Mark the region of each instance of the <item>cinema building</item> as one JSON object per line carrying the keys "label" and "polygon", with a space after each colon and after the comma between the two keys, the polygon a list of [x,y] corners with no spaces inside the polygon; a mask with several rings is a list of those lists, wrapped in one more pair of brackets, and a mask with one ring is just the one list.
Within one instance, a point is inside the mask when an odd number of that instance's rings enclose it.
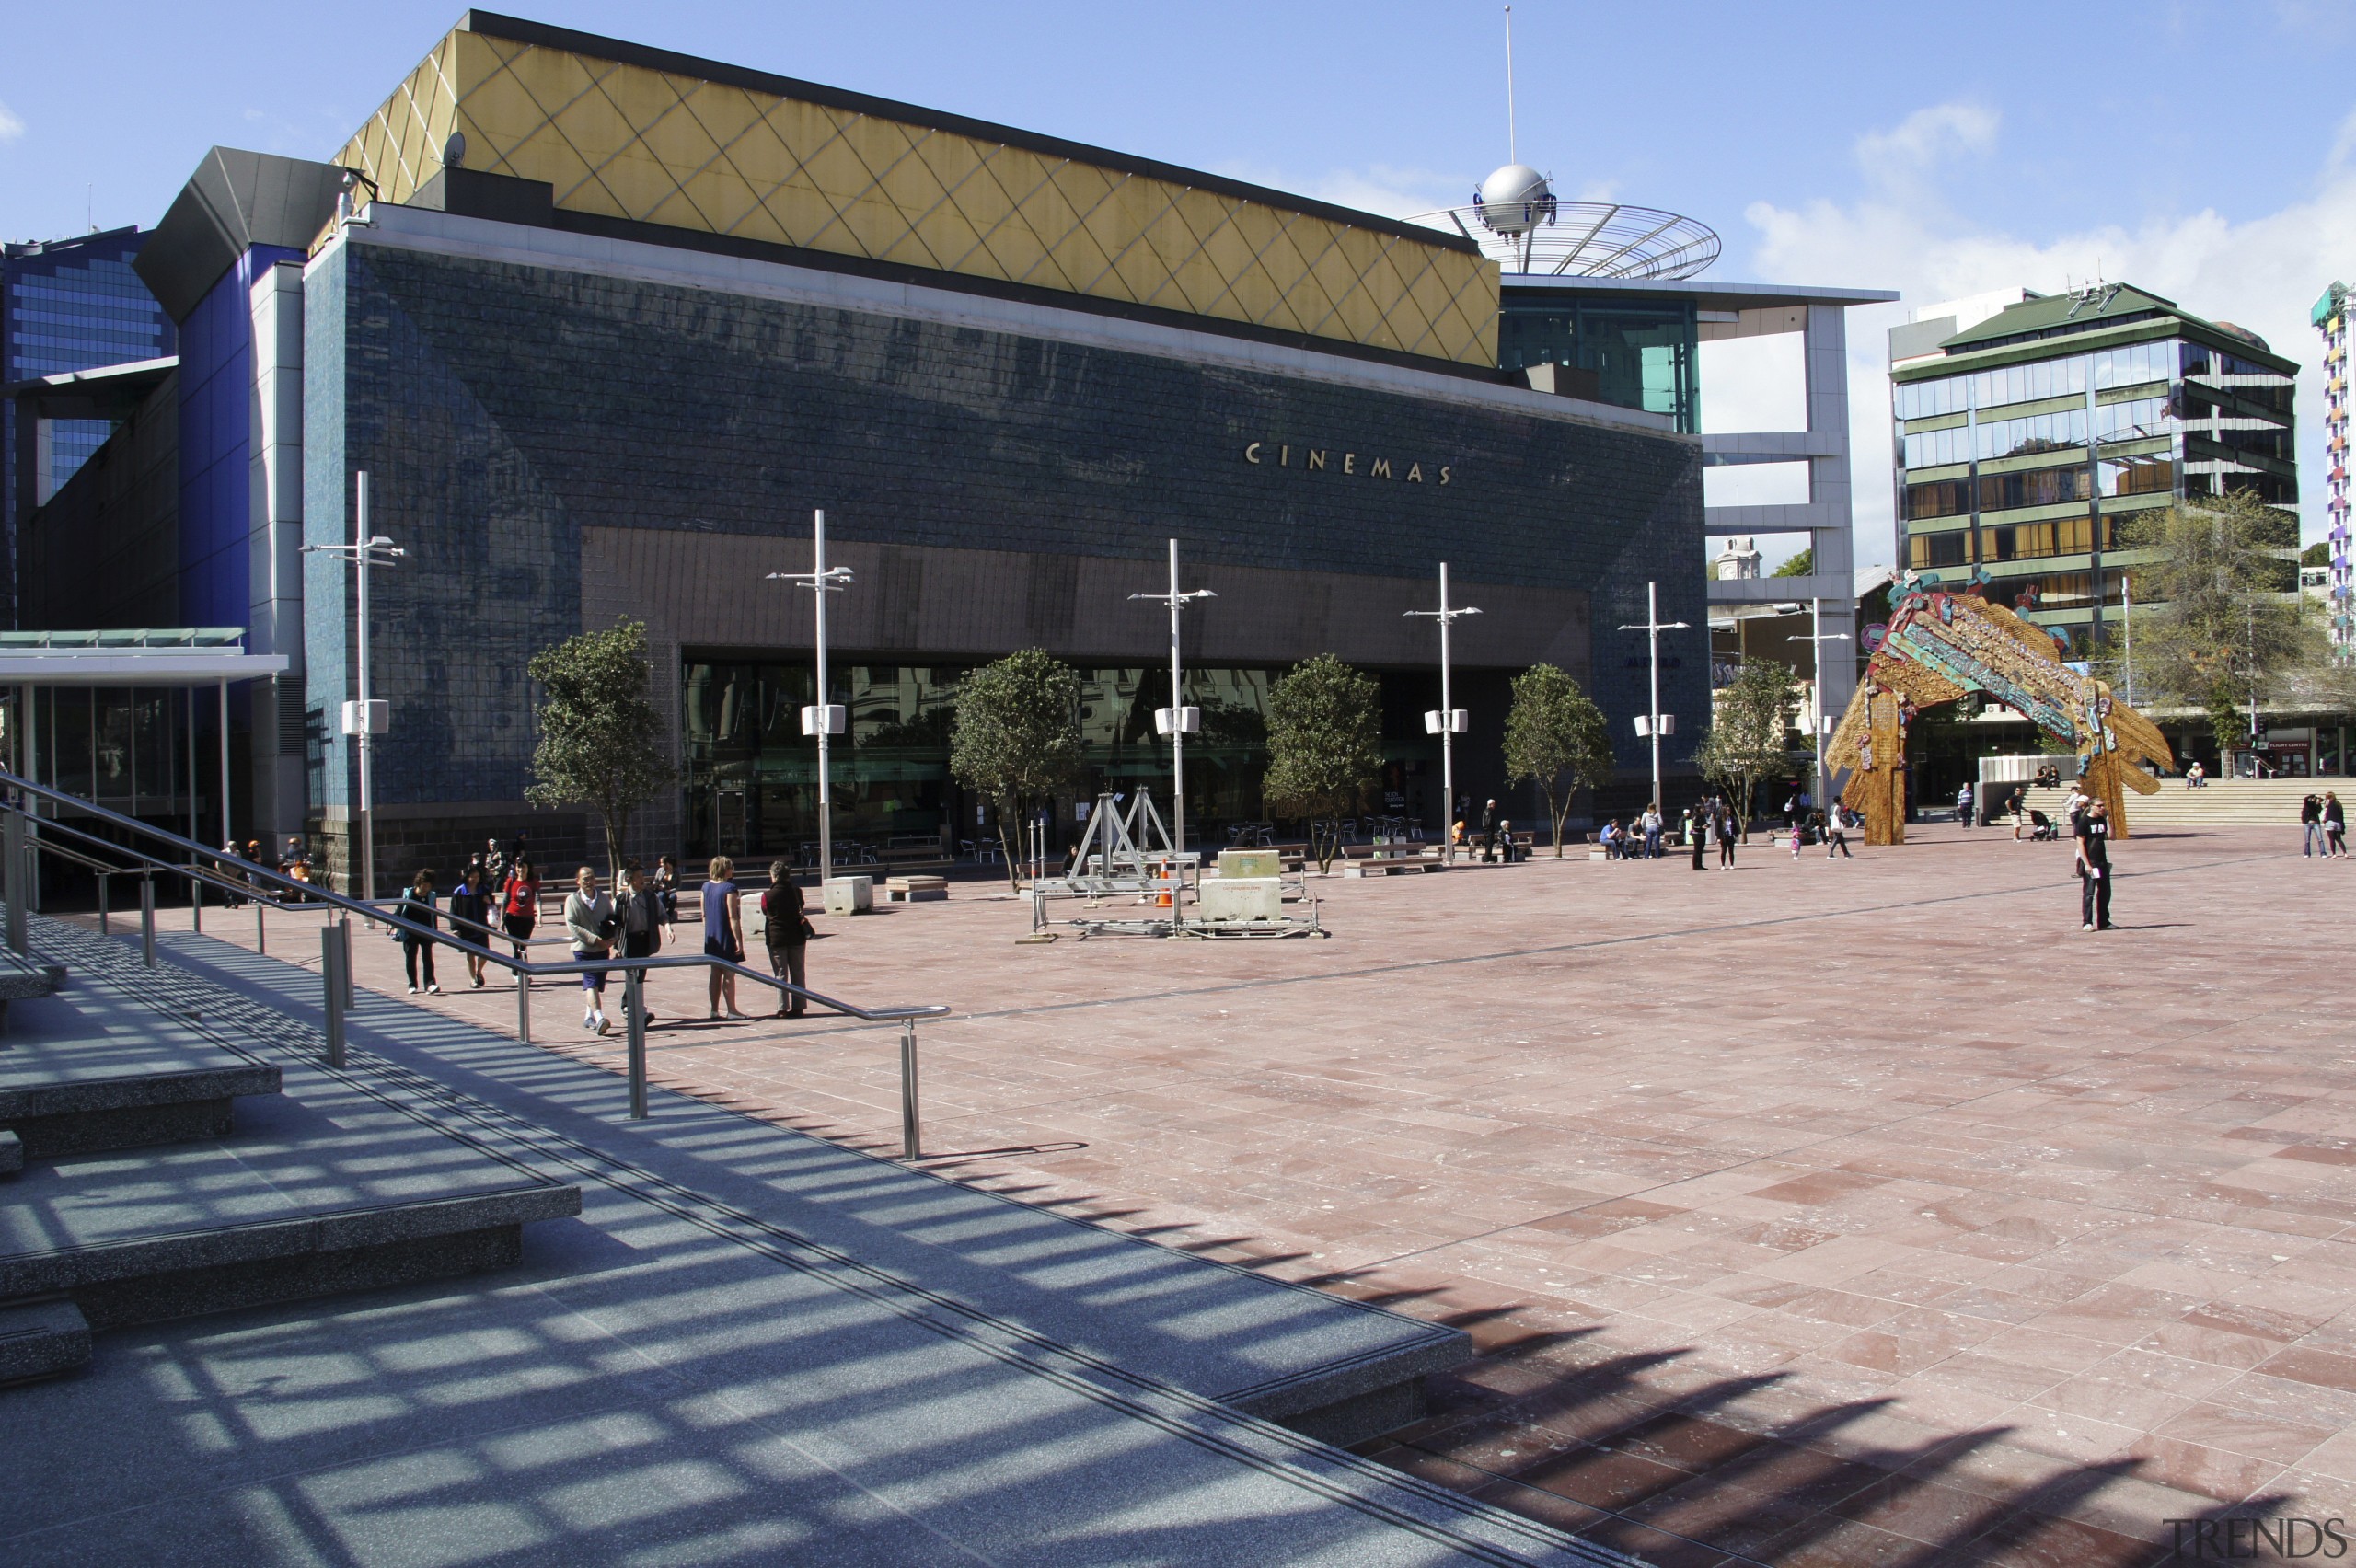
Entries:
{"label": "cinema building", "polygon": [[[1695,344],[1714,332],[1808,331],[1811,427],[1786,439],[1821,484],[1807,515],[1828,581],[1847,579],[1845,392],[1836,391],[1841,308],[1879,295],[1789,288],[1705,289],[1634,241],[1616,262],[1543,279],[1501,269],[1482,230],[1397,222],[1101,149],[477,11],[442,40],[347,144],[319,164],[214,148],[144,248],[137,267],[179,327],[178,364],[121,387],[113,444],[144,458],[92,464],[34,518],[26,551],[28,625],[244,628],[248,652],[286,656],[288,673],[236,692],[227,750],[240,832],[307,835],[341,865],[355,794],[352,744],[337,724],[366,636],[374,693],[392,712],[376,760],[378,881],[519,828],[569,854],[584,824],[527,807],[534,654],[584,628],[643,620],[681,785],[633,830],[644,848],[793,857],[814,834],[812,595],[770,575],[809,570],[814,511],[853,582],[828,603],[833,698],[851,713],[835,756],[838,839],[981,838],[987,813],[947,775],[948,709],[961,671],[1017,648],[1047,648],[1084,672],[1088,791],[1166,784],[1167,614],[1131,596],[1164,591],[1170,539],[1206,599],[1185,613],[1188,701],[1206,714],[1188,755],[1189,819],[1210,825],[1263,817],[1261,709],[1273,678],[1329,651],[1380,677],[1390,764],[1376,808],[1440,826],[1437,663],[1437,567],[1480,616],[1455,628],[1460,792],[1507,797],[1498,754],[1509,676],[1541,660],[1569,669],[1606,709],[1623,748],[1622,810],[1648,793],[1644,636],[1647,583],[1693,640],[1662,638],[1661,707],[1681,718],[1667,760],[1682,776],[1708,711],[1703,464],[1775,458],[1777,436],[1714,455],[1698,433]],[[302,546],[349,544],[364,472],[371,529],[407,553],[374,577],[365,628],[348,566]]]}

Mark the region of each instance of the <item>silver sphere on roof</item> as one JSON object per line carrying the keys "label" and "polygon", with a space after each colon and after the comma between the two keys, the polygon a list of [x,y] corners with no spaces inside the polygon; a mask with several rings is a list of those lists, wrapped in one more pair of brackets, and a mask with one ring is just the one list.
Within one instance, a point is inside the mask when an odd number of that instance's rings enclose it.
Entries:
{"label": "silver sphere on roof", "polygon": [[1519,235],[1554,216],[1555,201],[1546,178],[1529,166],[1517,163],[1501,167],[1485,179],[1478,189],[1475,202],[1487,227],[1499,234]]}

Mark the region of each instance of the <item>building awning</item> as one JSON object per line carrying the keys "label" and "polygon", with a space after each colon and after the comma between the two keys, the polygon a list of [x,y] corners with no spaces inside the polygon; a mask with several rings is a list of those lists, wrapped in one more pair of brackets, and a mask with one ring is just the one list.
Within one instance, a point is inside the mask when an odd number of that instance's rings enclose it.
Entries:
{"label": "building awning", "polygon": [[0,632],[0,686],[195,686],[274,676],[287,672],[292,663],[286,655],[248,653],[242,628],[168,628]]}

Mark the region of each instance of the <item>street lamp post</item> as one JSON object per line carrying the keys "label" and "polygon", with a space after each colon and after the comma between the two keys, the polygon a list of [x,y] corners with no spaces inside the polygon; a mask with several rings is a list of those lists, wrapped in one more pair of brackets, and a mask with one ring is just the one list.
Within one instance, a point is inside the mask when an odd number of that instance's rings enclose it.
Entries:
{"label": "street lamp post", "polygon": [[1662,630],[1691,628],[1688,623],[1662,623],[1657,620],[1657,582],[1647,582],[1647,622],[1636,625],[1621,625],[1620,631],[1646,630],[1648,638],[1649,713],[1639,724],[1639,733],[1651,739],[1652,806],[1657,811],[1662,810],[1662,780],[1661,739],[1664,732],[1673,732],[1674,717],[1661,713],[1659,701],[1657,637]]}
{"label": "street lamp post", "polygon": [[1191,602],[1216,596],[1209,589],[1182,592],[1179,582],[1179,544],[1175,538],[1169,540],[1169,587],[1166,594],[1133,594],[1128,598],[1165,604],[1170,613],[1171,706],[1156,712],[1157,732],[1169,735],[1172,745],[1173,797],[1171,830],[1173,857],[1184,853],[1184,820],[1183,759],[1184,734],[1199,730],[1199,709],[1184,704],[1181,656],[1181,611]]}
{"label": "street lamp post", "polygon": [[822,888],[832,874],[830,737],[847,729],[847,715],[843,708],[829,701],[826,604],[829,594],[843,591],[853,580],[853,571],[846,567],[826,567],[823,511],[814,511],[814,570],[808,573],[769,572],[767,580],[783,580],[814,592],[815,704],[801,709],[802,733],[816,737],[817,746],[820,883]]}
{"label": "street lamp post", "polygon": [[1449,629],[1453,619],[1483,613],[1476,607],[1449,605],[1447,562],[1438,565],[1439,603],[1437,611],[1404,611],[1406,617],[1436,619],[1439,627],[1442,707],[1425,715],[1426,732],[1440,735],[1443,752],[1442,862],[1453,863],[1453,827],[1455,809],[1452,765],[1452,738],[1469,728],[1469,714],[1452,705]]}
{"label": "street lamp post", "polygon": [[387,537],[369,533],[368,473],[357,472],[354,540],[350,546],[304,545],[301,552],[323,554],[347,562],[357,570],[357,701],[343,704],[341,732],[357,737],[358,759],[361,895],[364,902],[374,901],[373,808],[373,736],[389,729],[388,705],[372,699],[369,676],[370,582],[373,568],[392,566],[406,554]]}

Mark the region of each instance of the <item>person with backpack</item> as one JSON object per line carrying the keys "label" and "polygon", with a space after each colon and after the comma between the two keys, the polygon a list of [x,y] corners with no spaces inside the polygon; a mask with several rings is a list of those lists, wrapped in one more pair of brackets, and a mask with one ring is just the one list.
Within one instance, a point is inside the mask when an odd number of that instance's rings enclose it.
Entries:
{"label": "person with backpack", "polygon": [[[501,925],[512,941],[514,959],[528,962],[527,945],[535,928],[539,908],[540,879],[527,856],[518,853],[510,865],[500,893]],[[529,974],[519,974],[519,987],[529,986]]]}
{"label": "person with backpack", "polygon": [[[430,994],[441,994],[434,972],[433,952],[434,938],[401,928],[396,932],[403,951],[408,994],[419,994],[419,972],[422,961],[426,991]],[[431,869],[419,869],[395,912],[401,918],[432,931],[437,925],[434,905],[434,874]]]}
{"label": "person with backpack", "polygon": [[455,943],[459,946],[474,988],[481,988],[486,983],[486,929],[493,917],[494,894],[482,855],[469,859],[461,879],[447,896]]}
{"label": "person with backpack", "polygon": [[[779,859],[769,867],[769,884],[759,898],[769,963],[773,974],[798,988],[806,985],[806,946],[812,933],[802,890],[793,882],[787,861]],[[781,993],[777,1018],[803,1017],[806,999],[798,992]]]}
{"label": "person with backpack", "polygon": [[[565,899],[563,917],[574,962],[583,963],[610,957],[610,945],[620,923],[611,898],[598,888],[594,868],[584,865],[577,869],[574,889]],[[582,983],[586,1000],[583,1028],[602,1036],[611,1028],[602,1008],[608,974],[606,970],[583,971]]]}

